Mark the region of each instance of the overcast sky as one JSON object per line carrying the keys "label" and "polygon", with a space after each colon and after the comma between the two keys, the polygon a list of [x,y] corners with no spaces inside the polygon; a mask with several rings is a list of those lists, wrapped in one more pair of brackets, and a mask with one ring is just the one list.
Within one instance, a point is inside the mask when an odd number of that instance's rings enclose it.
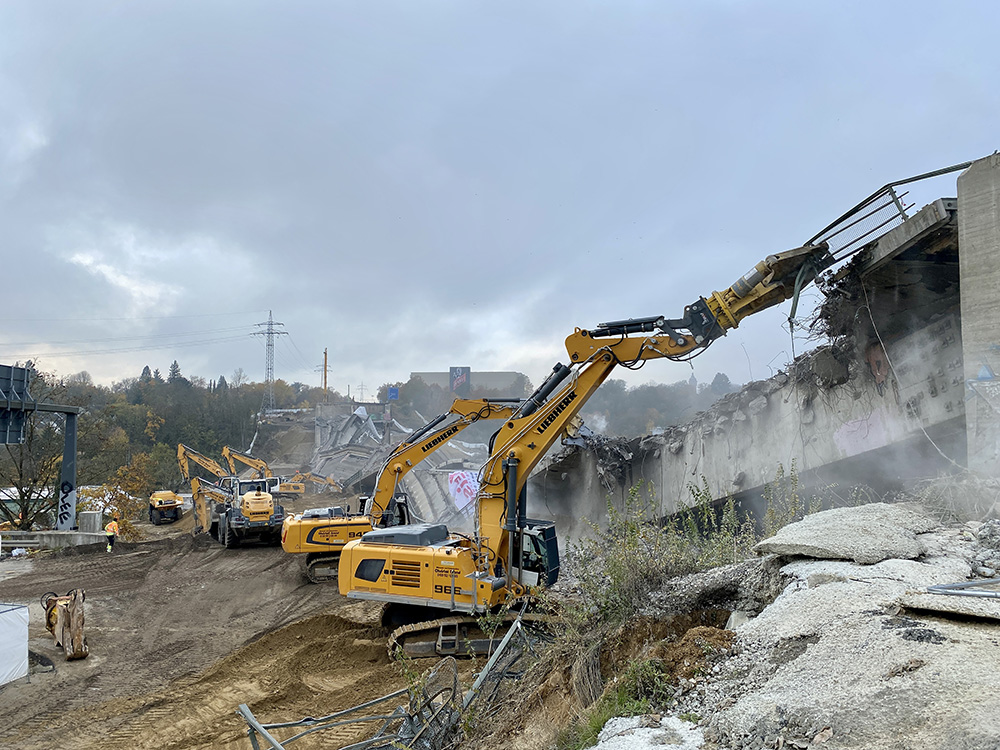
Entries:
{"label": "overcast sky", "polygon": [[[520,370],[537,385],[557,361],[566,362],[565,335],[610,319],[656,315],[678,317],[687,303],[729,285],[765,255],[800,245],[838,215],[887,182],[990,154],[1000,146],[999,2],[685,2],[323,1],[57,2],[6,0],[0,4],[0,364],[34,359],[40,369],[63,376],[84,371],[105,385],[178,361],[184,375],[214,379],[242,368],[251,380],[265,380],[265,340],[251,335],[271,312],[286,334],[275,341],[275,377],[319,385],[325,347],[331,388],[356,395],[420,372],[464,365],[477,370]],[[792,359],[785,306],[748,319],[693,363],[702,382],[721,370],[737,383],[766,377]],[[628,382],[676,382],[693,374],[689,364],[652,360]],[[956,193],[954,174],[930,198]]]}

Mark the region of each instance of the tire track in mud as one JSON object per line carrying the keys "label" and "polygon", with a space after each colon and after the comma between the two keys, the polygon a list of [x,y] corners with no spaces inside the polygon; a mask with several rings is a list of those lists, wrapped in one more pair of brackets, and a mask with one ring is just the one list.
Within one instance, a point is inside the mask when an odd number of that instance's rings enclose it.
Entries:
{"label": "tire track in mud", "polygon": [[[0,582],[0,600],[29,604],[30,616],[29,648],[53,660],[55,672],[33,674],[29,683],[0,687],[0,747],[13,750],[41,750],[101,747],[144,748],[248,747],[244,723],[234,713],[239,703],[289,694],[288,682],[303,685],[265,651],[248,663],[241,654],[265,641],[274,650],[295,654],[305,648],[307,662],[312,641],[336,636],[322,627],[293,631],[300,636],[285,647],[281,627],[326,610],[357,610],[357,606],[341,599],[335,588],[306,584],[297,561],[277,548],[225,549],[215,543],[187,536],[117,549],[111,556],[101,550],[39,557],[31,570]],[[38,597],[49,590],[61,593],[77,586],[87,591],[85,632],[92,652],[86,660],[67,663],[45,628]],[[350,650],[352,640],[372,625],[325,620],[327,628],[343,634],[340,648]],[[338,659],[327,653],[325,665]]]}

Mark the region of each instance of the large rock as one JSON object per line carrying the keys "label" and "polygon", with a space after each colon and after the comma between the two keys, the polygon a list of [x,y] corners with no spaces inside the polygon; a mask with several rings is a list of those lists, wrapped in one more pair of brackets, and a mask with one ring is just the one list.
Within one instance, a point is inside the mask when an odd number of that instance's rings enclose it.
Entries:
{"label": "large rock", "polygon": [[830,560],[849,560],[863,564],[874,564],[887,559],[917,559],[926,549],[916,535],[935,529],[936,521],[916,506],[909,504],[894,504],[876,503],[856,507],[832,509],[807,516],[803,520],[784,527],[774,536],[757,544],[754,549],[759,554],[775,554],[785,556],[799,556]]}

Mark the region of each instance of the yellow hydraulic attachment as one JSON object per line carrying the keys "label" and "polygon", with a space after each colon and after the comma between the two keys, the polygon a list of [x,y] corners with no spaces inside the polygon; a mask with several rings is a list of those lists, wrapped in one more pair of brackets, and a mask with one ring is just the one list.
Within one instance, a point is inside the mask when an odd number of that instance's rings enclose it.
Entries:
{"label": "yellow hydraulic attachment", "polygon": [[476,534],[472,537],[451,533],[441,523],[378,528],[345,545],[339,563],[339,591],[347,597],[387,602],[386,623],[394,626],[428,619],[428,612],[484,613],[541,585],[552,585],[558,577],[559,557],[554,523],[526,517],[525,489],[529,474],[559,437],[572,425],[582,407],[617,366],[636,367],[651,359],[686,360],[698,354],[748,316],[790,298],[833,262],[826,245],[803,247],[767,257],[732,286],[686,306],[682,318],[673,320],[658,316],[605,323],[593,329],[576,329],[565,341],[571,365],[557,364],[548,378],[493,435],[490,455],[482,469],[476,501]]}
{"label": "yellow hydraulic attachment", "polygon": [[457,399],[449,410],[410,435],[394,449],[380,468],[371,497],[361,499],[365,502],[363,514],[353,515],[345,512],[342,507],[316,508],[286,518],[282,532],[282,546],[287,553],[306,553],[306,574],[310,580],[317,583],[333,579],[336,575],[340,550],[349,540],[359,538],[376,527],[386,527],[409,523],[411,514],[406,496],[397,492],[400,481],[416,465],[470,425],[485,419],[507,419],[514,413],[519,400]]}

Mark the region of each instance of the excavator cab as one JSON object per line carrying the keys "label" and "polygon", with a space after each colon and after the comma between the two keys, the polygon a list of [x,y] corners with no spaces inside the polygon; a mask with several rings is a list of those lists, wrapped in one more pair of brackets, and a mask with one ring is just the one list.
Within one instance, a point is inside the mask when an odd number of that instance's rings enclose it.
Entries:
{"label": "excavator cab", "polygon": [[394,526],[411,524],[414,520],[410,510],[408,494],[404,493],[398,493],[388,501],[387,508],[381,510],[376,507],[372,497],[362,497],[361,501],[363,509],[363,515],[378,519],[374,526],[376,528],[384,528]]}
{"label": "excavator cab", "polygon": [[526,525],[522,533],[515,535],[513,542],[515,546],[515,560],[520,560],[520,568],[515,568],[512,576],[514,581],[526,587],[554,585],[558,579],[560,564],[556,528],[553,522],[534,519],[526,519]]}

